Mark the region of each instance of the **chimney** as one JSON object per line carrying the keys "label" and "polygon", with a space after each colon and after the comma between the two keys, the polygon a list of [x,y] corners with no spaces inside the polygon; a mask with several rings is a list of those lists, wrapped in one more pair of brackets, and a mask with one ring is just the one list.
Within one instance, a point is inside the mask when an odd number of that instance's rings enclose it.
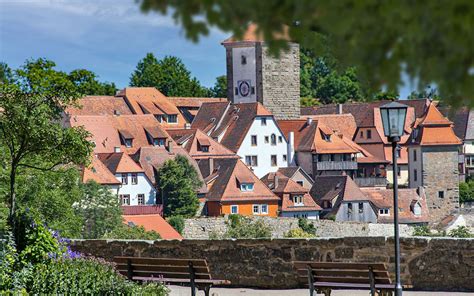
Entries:
{"label": "chimney", "polygon": [[313,120],[311,117],[307,117],[307,124],[308,126],[312,124]]}
{"label": "chimney", "polygon": [[343,114],[343,110],[342,112],[343,108],[343,105],[341,104],[337,104],[337,114]]}
{"label": "chimney", "polygon": [[209,175],[211,175],[214,171],[214,162],[213,158],[209,158]]}
{"label": "chimney", "polygon": [[295,164],[294,157],[295,153],[294,142],[294,132],[290,132],[288,136],[287,153],[287,158],[288,166],[292,166]]}
{"label": "chimney", "polygon": [[115,148],[114,146],[114,152],[116,153],[120,153],[121,151],[120,146],[116,146]]}
{"label": "chimney", "polygon": [[187,129],[191,129],[191,124],[189,123],[185,123],[185,124],[184,128]]}
{"label": "chimney", "polygon": [[173,142],[171,141],[169,141],[168,144],[167,148],[169,149],[167,149],[169,153],[173,153]]}

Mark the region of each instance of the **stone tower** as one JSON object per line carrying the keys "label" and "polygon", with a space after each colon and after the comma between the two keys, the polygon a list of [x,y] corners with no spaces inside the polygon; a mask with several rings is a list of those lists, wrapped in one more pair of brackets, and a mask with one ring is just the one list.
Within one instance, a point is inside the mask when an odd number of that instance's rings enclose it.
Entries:
{"label": "stone tower", "polygon": [[425,191],[427,204],[429,212],[430,222],[435,224],[454,212],[459,208],[459,182],[458,159],[458,150],[461,143],[454,133],[452,122],[443,116],[432,102],[428,107],[424,116],[420,120],[416,122],[409,141],[410,145],[408,150],[409,158],[409,183],[411,188],[423,187]]}
{"label": "stone tower", "polygon": [[278,119],[294,119],[300,117],[300,72],[299,45],[295,43],[290,42],[288,50],[280,53],[279,57],[275,57],[269,54],[268,48],[263,40],[256,31],[257,27],[251,24],[240,41],[232,37],[222,42],[226,50],[227,80],[227,96],[232,103],[261,102]]}

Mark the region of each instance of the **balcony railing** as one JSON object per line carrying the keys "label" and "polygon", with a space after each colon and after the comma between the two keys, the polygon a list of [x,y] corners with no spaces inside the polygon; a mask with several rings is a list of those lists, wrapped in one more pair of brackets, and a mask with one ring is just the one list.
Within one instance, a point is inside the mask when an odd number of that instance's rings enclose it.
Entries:
{"label": "balcony railing", "polygon": [[321,162],[316,162],[316,166],[318,171],[331,170],[357,170],[357,162],[355,161],[319,161]]}
{"label": "balcony railing", "polygon": [[387,186],[387,179],[384,177],[355,177],[354,180],[356,184],[360,187],[383,187]]}
{"label": "balcony railing", "polygon": [[156,214],[163,215],[163,209],[162,205],[132,205],[130,206],[122,206],[122,209],[123,215],[137,215]]}

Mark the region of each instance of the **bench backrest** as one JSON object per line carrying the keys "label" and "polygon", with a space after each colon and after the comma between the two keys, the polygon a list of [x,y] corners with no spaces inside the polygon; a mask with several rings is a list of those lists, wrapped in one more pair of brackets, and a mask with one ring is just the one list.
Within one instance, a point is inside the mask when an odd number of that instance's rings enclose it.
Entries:
{"label": "bench backrest", "polygon": [[310,270],[315,282],[351,283],[358,284],[370,284],[372,280],[376,284],[392,284],[391,280],[385,264],[381,263],[351,263],[327,262],[295,261],[294,265],[297,270],[299,279],[302,281],[308,281],[309,272]]}
{"label": "bench backrest", "polygon": [[191,273],[193,273],[195,279],[211,279],[211,275],[209,271],[209,268],[205,259],[180,259],[158,258],[136,257],[114,257],[114,261],[117,269],[120,273],[130,278],[135,276],[140,277],[148,277],[159,278],[159,277],[171,279],[190,279]]}

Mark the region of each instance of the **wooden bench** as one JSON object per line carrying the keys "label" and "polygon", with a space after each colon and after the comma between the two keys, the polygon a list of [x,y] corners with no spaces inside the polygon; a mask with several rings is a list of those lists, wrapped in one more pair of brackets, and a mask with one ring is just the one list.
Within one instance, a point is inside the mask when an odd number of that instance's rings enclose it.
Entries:
{"label": "wooden bench", "polygon": [[298,276],[301,281],[305,281],[309,286],[310,296],[314,296],[314,290],[318,293],[322,293],[326,296],[330,296],[332,289],[342,288],[355,289],[370,289],[370,295],[374,296],[377,295],[384,296],[393,295],[395,287],[390,278],[386,265],[382,263],[348,263],[326,262],[295,261],[294,266],[297,270]]}
{"label": "wooden bench", "polygon": [[216,285],[231,284],[226,280],[218,280],[212,279],[206,260],[202,259],[179,259],[157,258],[133,257],[114,257],[114,261],[119,272],[124,275],[130,280],[137,281],[155,281],[165,283],[190,284],[192,296],[196,296],[196,289],[203,290],[206,296],[209,296],[210,289],[212,285]]}

